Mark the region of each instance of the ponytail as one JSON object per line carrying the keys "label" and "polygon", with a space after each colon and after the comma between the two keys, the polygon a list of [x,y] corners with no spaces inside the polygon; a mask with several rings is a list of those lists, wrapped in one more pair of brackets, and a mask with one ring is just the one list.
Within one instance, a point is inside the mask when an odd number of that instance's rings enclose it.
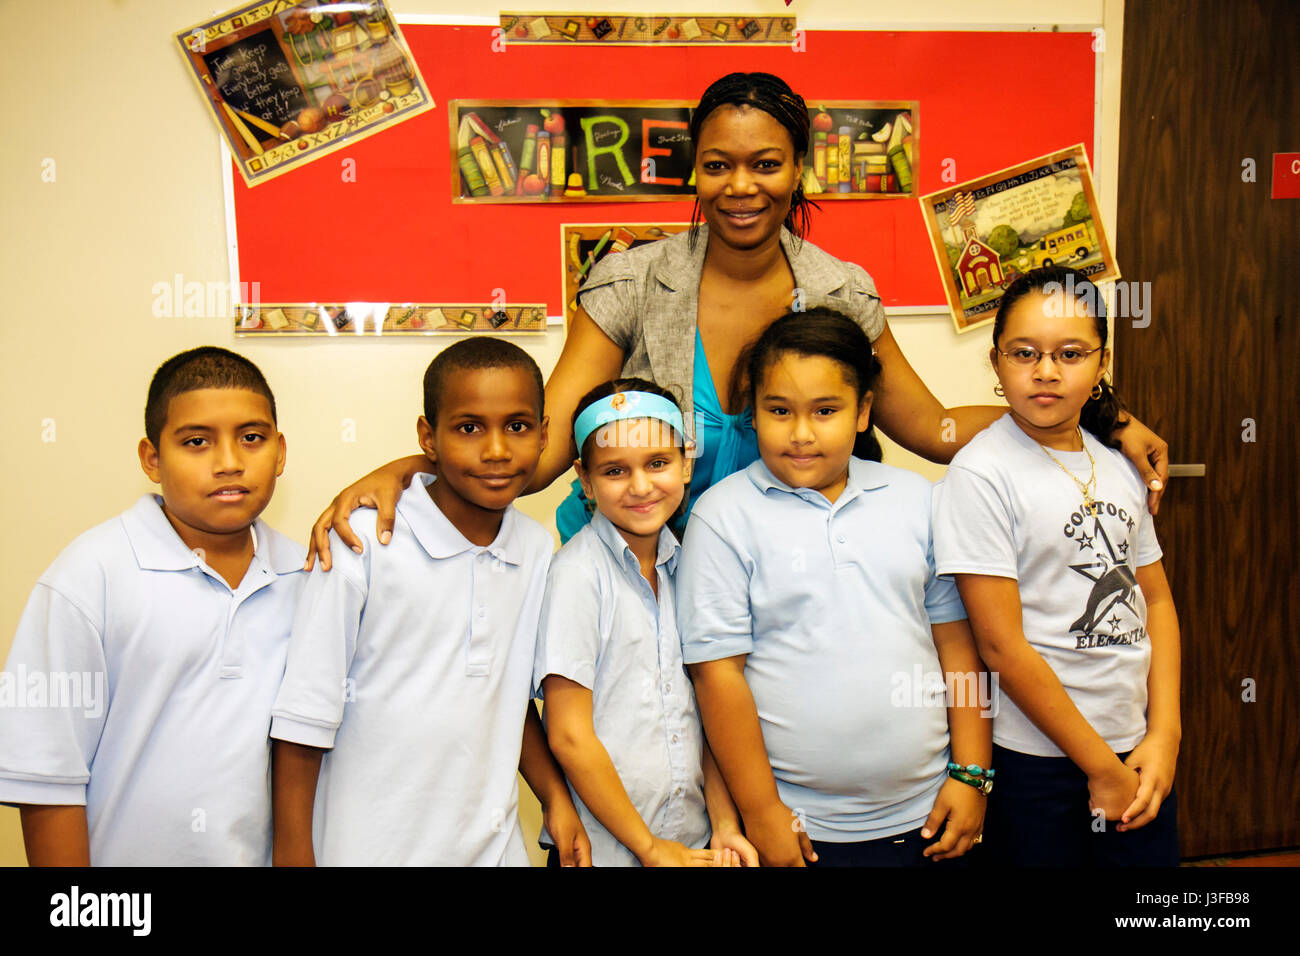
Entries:
{"label": "ponytail", "polygon": [[1100,383],[1101,395],[1095,399],[1090,397],[1081,410],[1079,425],[1108,447],[1118,449],[1121,442],[1114,436],[1117,431],[1127,426],[1127,420],[1121,421],[1120,416],[1125,407],[1117,392],[1104,378]]}

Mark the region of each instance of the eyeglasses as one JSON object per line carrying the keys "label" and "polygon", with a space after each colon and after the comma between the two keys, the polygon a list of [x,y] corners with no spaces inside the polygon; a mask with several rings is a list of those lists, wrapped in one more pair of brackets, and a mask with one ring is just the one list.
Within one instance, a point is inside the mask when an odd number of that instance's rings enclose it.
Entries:
{"label": "eyeglasses", "polygon": [[1050,357],[1055,364],[1070,367],[1082,365],[1093,354],[1100,351],[1103,347],[1085,350],[1074,346],[1067,346],[1051,352],[1046,352],[1031,347],[1024,346],[1008,351],[996,350],[1015,365],[1023,367],[1035,367],[1045,355]]}

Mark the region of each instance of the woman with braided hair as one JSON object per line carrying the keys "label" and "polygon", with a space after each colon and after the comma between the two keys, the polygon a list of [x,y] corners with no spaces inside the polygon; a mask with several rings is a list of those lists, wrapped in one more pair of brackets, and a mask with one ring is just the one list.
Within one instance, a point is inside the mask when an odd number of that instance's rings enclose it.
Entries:
{"label": "woman with braided hair", "polygon": [[[848,315],[867,332],[883,370],[874,390],[873,423],[900,445],[930,460],[945,464],[967,441],[1007,411],[1002,406],[943,407],[911,367],[889,329],[876,287],[864,268],[838,259],[804,239],[814,206],[800,183],[810,135],[806,103],[781,78],[768,73],[732,73],[709,85],[693,114],[690,127],[696,186],[694,225],[690,231],[601,259],[587,278],[561,355],[546,386],[546,412],[552,422],[567,422],[581,397],[599,382],[630,376],[650,379],[679,395],[689,436],[696,444],[687,510],[706,488],[758,458],[750,415],[732,381],[738,355],[775,319],[792,310],[827,306]],[[426,459],[416,456],[387,464],[341,492],[313,527],[310,562],[317,552],[328,569],[328,532],[332,526],[345,544],[359,548],[346,517],[361,504],[378,506],[380,535],[392,527],[394,502]],[[1115,434],[1146,483],[1154,512],[1167,472],[1167,444],[1134,419]],[[528,490],[539,492],[567,470],[577,455],[570,438],[555,435]],[[557,511],[557,525],[566,541],[584,523],[590,511],[576,492]]]}

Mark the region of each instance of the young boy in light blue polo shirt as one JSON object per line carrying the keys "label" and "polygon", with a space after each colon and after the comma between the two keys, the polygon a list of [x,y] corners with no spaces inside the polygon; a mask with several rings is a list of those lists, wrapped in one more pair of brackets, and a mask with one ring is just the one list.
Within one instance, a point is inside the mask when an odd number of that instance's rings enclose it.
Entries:
{"label": "young boy in light blue polo shirt", "polygon": [[0,684],[0,802],[20,807],[28,861],[33,865],[267,865],[270,861],[269,712],[283,669],[294,605],[303,582],[303,549],[259,520],[285,464],[286,445],[277,429],[274,398],[261,372],[247,358],[209,346],[179,354],[160,366],[150,386],[139,453],[142,468],[163,495],[145,495],[127,512],[80,535],[39,579],[23,614]]}
{"label": "young boy in light blue polo shirt", "polygon": [[549,531],[511,506],[533,476],[546,439],[541,372],[526,352],[500,339],[472,337],[435,356],[424,377],[425,411],[417,426],[419,445],[438,473],[419,475],[398,501],[391,543],[379,546],[373,511],[358,515],[352,525],[364,543],[361,555],[348,550],[332,532],[333,568],[312,572],[295,623],[284,681],[273,710],[275,863],[287,865],[528,865],[517,815],[517,772],[521,772],[542,803],[548,830],[567,850],[578,844],[586,861],[591,854],[559,767],[550,753],[532,698],[532,668],[540,608],[553,544]]}

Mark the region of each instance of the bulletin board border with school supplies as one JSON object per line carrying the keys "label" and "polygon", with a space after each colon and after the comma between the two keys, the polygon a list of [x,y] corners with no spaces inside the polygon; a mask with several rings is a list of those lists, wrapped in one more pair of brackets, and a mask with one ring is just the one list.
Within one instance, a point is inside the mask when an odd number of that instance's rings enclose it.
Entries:
{"label": "bulletin board border with school supplies", "polygon": [[1079,144],[923,197],[920,203],[957,332],[969,331],[991,323],[1005,289],[1019,276],[1035,268],[1054,265],[1076,269],[1094,282],[1121,278],[1102,223],[1085,147]]}
{"label": "bulletin board border with school supplies", "polygon": [[717,44],[786,45],[796,41],[796,20],[795,15],[753,16],[684,14],[636,14],[503,12],[499,14],[502,37],[509,44],[567,44],[636,45],[647,44],[702,45]]}
{"label": "bulletin board border with school supplies", "polygon": [[225,139],[246,185],[258,185],[435,107],[397,25],[382,0],[370,0],[363,4],[305,0],[295,6],[268,2],[249,4],[175,34],[180,50]]}
{"label": "bulletin board border with school supplies", "polygon": [[[682,101],[532,100],[453,100],[449,105],[453,203],[666,201],[695,194],[689,130],[694,104]],[[918,104],[907,101],[827,101],[808,106],[812,140],[802,174],[805,193],[818,199],[876,199],[915,195],[913,175],[919,131]]]}
{"label": "bulletin board border with school supplies", "polygon": [[[554,202],[519,203],[455,202],[450,187],[459,173],[451,138],[450,102],[591,99],[612,102],[674,101],[694,106],[710,83],[735,70],[772,72],[786,80],[815,114],[825,105],[835,123],[835,102],[913,102],[924,116],[924,148],[913,152],[913,191],[870,200],[816,196],[808,240],[836,257],[861,265],[872,276],[886,309],[905,314],[947,312],[947,298],[915,197],[1077,142],[1093,143],[1097,60],[1089,32],[803,30],[803,52],[785,46],[627,46],[524,44],[493,53],[494,25],[402,22],[402,31],[436,108],[251,189],[237,173],[228,180],[229,234],[235,284],[259,282],[263,302],[493,303],[500,288],[504,303],[544,303],[552,325],[562,325],[568,300],[556,274],[556,237],[564,223],[638,221],[689,222],[695,197],[688,193],[661,199],[650,215],[622,216],[629,206]],[[1033,81],[1008,92],[1004,72],[971,64],[1038,65]],[[639,177],[640,155],[628,167]]]}
{"label": "bulletin board border with school supplies", "polygon": [[329,336],[356,335],[397,336],[451,334],[537,334],[546,332],[547,318],[545,304],[517,305],[486,303],[431,304],[423,303],[258,303],[238,306],[234,331],[240,336],[303,335]]}

